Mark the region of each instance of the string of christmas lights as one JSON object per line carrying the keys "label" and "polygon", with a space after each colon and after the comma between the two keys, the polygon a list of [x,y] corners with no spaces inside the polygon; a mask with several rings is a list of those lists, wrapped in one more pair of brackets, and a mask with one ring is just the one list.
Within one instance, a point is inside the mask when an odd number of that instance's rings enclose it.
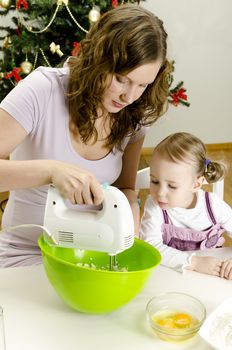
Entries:
{"label": "string of christmas lights", "polygon": [[[89,32],[81,26],[75,18],[72,13],[68,5],[69,1],[70,0],[57,0],[56,7],[54,12],[49,22],[43,29],[39,30],[34,30],[32,29],[32,25],[28,25],[26,21],[25,21],[21,12],[20,13],[20,8],[22,3],[21,0],[17,0],[16,7],[21,24],[30,32],[36,34],[40,34],[47,31],[54,21],[61,6],[65,6],[70,16],[79,29],[86,33]],[[93,14],[90,14],[89,19],[93,22],[97,20],[100,16],[100,11],[98,11],[96,6],[91,10]],[[25,7],[24,5],[24,9],[28,9],[28,5]],[[95,15],[95,12],[97,12],[97,15]]]}

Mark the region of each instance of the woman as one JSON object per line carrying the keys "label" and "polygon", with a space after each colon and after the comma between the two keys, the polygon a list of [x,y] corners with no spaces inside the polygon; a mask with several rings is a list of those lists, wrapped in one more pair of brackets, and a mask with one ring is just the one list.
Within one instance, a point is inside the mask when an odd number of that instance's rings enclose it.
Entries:
{"label": "woman", "polygon": [[[4,213],[2,225],[4,232],[0,234],[0,267],[35,264],[40,262],[40,253],[37,242],[41,229],[18,229],[13,232],[7,232],[7,227],[29,223],[42,225],[48,184],[52,183],[62,195],[74,204],[98,205],[104,199],[100,185],[103,181],[115,185],[124,192],[130,202],[134,216],[136,231],[138,231],[139,213],[134,188],[140,153],[147,127],[163,114],[167,104],[168,88],[168,77],[171,67],[166,58],[166,43],[167,35],[160,20],[150,12],[137,5],[123,5],[106,13],[91,28],[85,39],[81,43],[81,48],[77,57],[69,59],[64,68],[51,68],[39,67],[15,87],[2,102],[0,106],[0,176],[0,191],[10,191],[10,196]],[[10,160],[5,159],[10,155]]]}

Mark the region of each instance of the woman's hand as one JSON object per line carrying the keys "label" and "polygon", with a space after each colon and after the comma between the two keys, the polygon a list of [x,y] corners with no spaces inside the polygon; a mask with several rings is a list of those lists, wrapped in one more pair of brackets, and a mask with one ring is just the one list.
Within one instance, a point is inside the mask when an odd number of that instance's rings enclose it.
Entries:
{"label": "woman's hand", "polygon": [[104,197],[103,192],[99,183],[93,174],[81,168],[74,164],[67,163],[56,161],[52,164],[51,175],[51,181],[53,184],[59,191],[63,197],[69,199],[72,204],[98,205],[102,203]]}
{"label": "woman's hand", "polygon": [[225,261],[222,264],[220,273],[220,277],[225,278],[229,280],[232,280],[232,259],[229,259]]}

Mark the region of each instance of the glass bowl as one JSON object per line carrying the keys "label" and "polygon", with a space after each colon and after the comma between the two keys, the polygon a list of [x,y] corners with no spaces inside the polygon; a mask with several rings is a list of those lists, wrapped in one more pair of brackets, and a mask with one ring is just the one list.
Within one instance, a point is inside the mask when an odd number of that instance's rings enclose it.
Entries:
{"label": "glass bowl", "polygon": [[192,296],[187,294],[174,292],[169,292],[167,293],[158,295],[152,298],[148,303],[146,309],[151,327],[157,336],[161,339],[167,341],[177,341],[177,342],[186,340],[194,336],[198,332],[206,317],[206,311],[204,305],[199,300]]}

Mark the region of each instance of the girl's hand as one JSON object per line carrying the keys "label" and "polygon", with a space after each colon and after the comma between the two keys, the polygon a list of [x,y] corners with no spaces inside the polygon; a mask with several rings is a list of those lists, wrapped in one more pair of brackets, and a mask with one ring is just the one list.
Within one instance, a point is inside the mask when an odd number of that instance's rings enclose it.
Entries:
{"label": "girl's hand", "polygon": [[221,270],[220,273],[220,277],[225,278],[229,280],[232,280],[232,259],[228,259],[228,260],[222,262]]}
{"label": "girl's hand", "polygon": [[98,205],[102,203],[103,199],[103,192],[99,183],[93,174],[81,168],[76,165],[57,161],[54,162],[52,162],[51,175],[51,181],[54,186],[58,189],[61,195],[65,198],[69,199],[72,204],[77,204]]}
{"label": "girl's hand", "polygon": [[209,256],[203,257],[197,256],[193,256],[191,260],[191,265],[189,268],[189,269],[203,273],[212,275],[216,276],[220,276],[222,263],[223,263],[220,259],[213,257]]}

